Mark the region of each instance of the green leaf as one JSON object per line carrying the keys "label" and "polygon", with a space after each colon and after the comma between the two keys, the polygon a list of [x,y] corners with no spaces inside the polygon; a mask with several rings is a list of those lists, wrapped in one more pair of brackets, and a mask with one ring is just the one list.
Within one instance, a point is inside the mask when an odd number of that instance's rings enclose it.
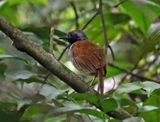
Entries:
{"label": "green leaf", "polygon": [[147,91],[148,95],[152,95],[150,94],[155,90],[160,88],[160,84],[158,83],[153,82],[149,81],[146,81],[141,83],[143,88],[143,89]]}
{"label": "green leaf", "polygon": [[77,110],[77,112],[78,112],[87,114],[92,115],[99,118],[103,119],[106,118],[106,114],[103,112],[99,111],[95,109],[91,109],[90,107],[90,109],[84,108],[85,109]]}
{"label": "green leaf", "polygon": [[152,50],[156,50],[156,48],[155,47],[160,45],[159,43],[160,33],[160,23],[154,23],[156,24],[152,24],[152,25],[149,29],[146,35],[146,38],[140,43],[140,47],[139,47],[141,51],[142,55],[146,56],[148,53],[154,51]]}
{"label": "green leaf", "polygon": [[128,118],[124,120],[122,121],[124,122],[145,122],[143,118],[137,117],[130,117],[132,118]]}
{"label": "green leaf", "polygon": [[160,5],[148,0],[137,0],[133,1],[129,0],[125,2],[122,5],[122,6],[126,13],[128,13],[134,20],[138,26],[139,26],[143,33],[147,32],[147,31],[149,28],[151,24],[151,22],[153,22],[160,14]]}
{"label": "green leaf", "polygon": [[12,58],[16,57],[11,55],[5,54],[1,54],[0,57],[0,59]]}
{"label": "green leaf", "polygon": [[[160,109],[155,109],[155,110],[143,112],[140,113],[140,116],[144,118],[146,122],[158,122],[160,117]],[[160,103],[160,99],[159,95],[160,93],[160,89],[156,89],[158,90],[153,91],[149,97],[150,98],[146,99],[145,103],[144,101],[144,106],[155,106],[159,108],[160,108],[160,104],[158,103]]]}
{"label": "green leaf", "polygon": [[[108,71],[107,76],[108,77],[109,77],[117,75],[121,73],[122,73],[124,72],[116,68],[109,66],[107,68],[107,73]],[[117,66],[124,67],[122,68],[129,70],[127,69],[132,69],[133,68],[133,64],[130,63],[125,61],[121,61],[117,60],[117,62],[116,60],[114,64],[116,64]]]}
{"label": "green leaf", "polygon": [[18,112],[24,105],[27,105],[31,103],[31,100],[19,100],[15,101],[17,102],[17,108]]}
{"label": "green leaf", "polygon": [[[1,46],[0,44],[0,54],[3,54],[4,52],[4,50]],[[1,38],[0,37],[0,39],[1,39]]]}
{"label": "green leaf", "polygon": [[116,101],[114,99],[110,98],[111,99],[100,99],[100,105],[102,108],[102,109],[105,113],[111,111],[115,110],[118,106]]}
{"label": "green leaf", "polygon": [[113,25],[120,24],[126,24],[130,19],[130,18],[127,14],[121,13],[111,13],[110,15],[109,13],[110,20],[111,18],[111,22]]}
{"label": "green leaf", "polygon": [[43,115],[43,113],[45,113],[50,110],[52,109],[52,107],[48,105],[38,104],[34,104],[36,105],[33,105],[27,108],[24,112],[24,113],[21,118],[22,121],[27,120],[31,120],[35,118],[37,118]]}
{"label": "green leaf", "polygon": [[39,78],[33,77],[29,77],[31,78],[23,79],[18,79],[17,82],[25,83],[23,82],[28,83],[34,83],[32,82],[40,83],[44,83],[44,80]]}
{"label": "green leaf", "polygon": [[[24,31],[33,32],[35,34],[39,37],[44,39],[46,39],[44,38],[49,39],[50,28],[46,27],[34,27],[34,25],[32,26],[28,26],[24,28],[20,28]],[[57,36],[61,37],[66,35],[66,33],[61,30],[55,29],[54,30],[54,34]]]}
{"label": "green leaf", "polygon": [[74,93],[70,96],[76,100],[85,100],[90,103],[96,105],[101,105],[99,106],[103,108],[102,109],[105,113],[112,110],[115,110],[117,107],[118,106],[116,101],[113,99],[104,99],[101,97],[99,97],[89,93]]}
{"label": "green leaf", "polygon": [[0,110],[0,121],[3,122],[20,122],[19,119],[20,116],[15,112],[9,111]]}
{"label": "green leaf", "polygon": [[47,5],[48,3],[48,1],[46,0],[7,0],[11,6],[12,5],[19,4],[25,2],[36,3],[42,5]]}
{"label": "green leaf", "polygon": [[58,114],[62,114],[70,112],[78,112],[87,114],[95,116],[99,118],[104,119],[106,117],[105,113],[102,112],[95,109],[89,108],[84,108],[76,104],[72,103],[67,103],[69,104],[65,104],[65,107],[61,107],[53,110],[52,113],[56,115]]}
{"label": "green leaf", "polygon": [[139,1],[135,1],[135,2],[138,6],[139,8],[143,6],[143,9],[141,9],[144,13],[150,17],[150,19],[154,20],[157,16],[158,17],[159,14],[160,16],[160,5],[155,3],[156,2],[153,2],[149,0],[141,0]]}
{"label": "green leaf", "polygon": [[107,69],[107,75],[105,76],[110,77],[115,76],[119,74],[123,73],[123,72],[117,69],[110,66],[108,66]]}
{"label": "green leaf", "polygon": [[131,69],[135,66],[133,64],[125,61],[120,60],[122,61],[115,61],[115,64],[126,69]]}
{"label": "green leaf", "polygon": [[129,93],[142,88],[141,83],[139,82],[135,82],[133,83],[126,83],[121,85],[117,88],[116,93],[120,94],[125,93]]}
{"label": "green leaf", "polygon": [[16,104],[14,103],[2,102],[0,102],[0,110],[8,110],[15,109],[16,108]]}
{"label": "green leaf", "polygon": [[115,119],[111,119],[107,122],[122,122],[122,120]]}
{"label": "green leaf", "polygon": [[137,111],[138,108],[135,102],[129,99],[123,98],[125,99],[121,98],[120,101],[120,106],[129,113],[133,115],[137,114],[137,113],[138,109]]}
{"label": "green leaf", "polygon": [[142,5],[140,9],[133,1],[129,0],[128,0],[122,4],[122,6],[125,12],[133,18],[133,19],[140,28],[143,33],[147,32],[148,29],[151,23],[150,16],[145,15],[142,10],[143,10],[143,6]]}
{"label": "green leaf", "polygon": [[19,24],[19,22],[17,18],[17,6],[15,5],[16,6],[11,6],[7,3],[9,2],[5,2],[1,7],[0,5],[0,15],[4,17],[10,22],[13,24],[18,26]]}
{"label": "green leaf", "polygon": [[21,70],[11,71],[9,70],[5,72],[6,80],[12,80],[23,79],[27,79],[32,77],[33,75],[33,73],[27,70]]}
{"label": "green leaf", "polygon": [[144,89],[148,95],[152,95],[150,94],[155,90],[160,88],[160,84],[154,82],[148,81],[144,81],[146,82],[140,82],[126,83],[121,85],[117,88],[116,93],[120,94],[125,93],[129,93],[137,90]]}
{"label": "green leaf", "polygon": [[2,76],[3,78],[4,74],[4,73],[7,67],[6,65],[2,63],[1,65],[0,63],[0,76]]}
{"label": "green leaf", "polygon": [[58,117],[54,117],[48,118],[43,122],[60,122],[65,121],[65,117],[59,116]]}
{"label": "green leaf", "polygon": [[21,119],[22,120],[28,120],[38,117],[36,116],[40,116],[43,111],[43,108],[39,106],[38,107],[36,106],[32,106],[28,108],[27,108],[24,113]]}
{"label": "green leaf", "polygon": [[55,115],[59,114],[63,114],[67,112],[70,112],[73,111],[71,112],[76,111],[82,109],[82,107],[80,105],[72,103],[69,103],[65,104],[65,107],[60,107],[58,108],[53,110],[52,113],[56,114]]}
{"label": "green leaf", "polygon": [[[29,26],[21,29],[24,31],[31,32],[32,32],[37,36],[43,41],[43,47],[46,48],[44,49],[48,51],[49,49],[49,38],[50,34],[49,36],[50,31],[48,27],[34,27],[34,24],[33,26]],[[66,35],[66,33],[60,30],[56,29],[54,31],[55,36],[54,34],[54,41],[55,41],[57,45],[53,45],[55,46],[59,45],[63,46],[67,46],[66,45],[65,41],[59,39],[59,37],[62,37]]]}
{"label": "green leaf", "polygon": [[[146,105],[151,105],[160,107],[160,103],[159,105],[160,101],[160,96],[159,98],[160,90],[160,89],[156,89],[158,90],[153,91],[151,95],[144,103]],[[159,115],[160,115],[160,114],[159,113]]]}
{"label": "green leaf", "polygon": [[[157,43],[159,38],[160,38],[160,23],[156,23],[152,24],[152,25],[149,29],[147,33],[147,39],[151,40],[152,41]],[[156,40],[157,40],[157,41],[156,42]]]}
{"label": "green leaf", "polygon": [[75,99],[76,100],[85,100],[92,104],[97,105],[98,104],[98,100],[99,100],[98,96],[94,95],[90,93],[75,93],[71,94],[71,97]]}
{"label": "green leaf", "polygon": [[139,111],[142,112],[152,111],[160,108],[157,108],[159,107],[149,105],[145,105],[147,106],[143,106],[143,108]]}
{"label": "green leaf", "polygon": [[139,107],[139,112],[145,112],[152,111],[160,108],[158,108],[158,107],[150,105],[147,105]]}
{"label": "green leaf", "polygon": [[41,95],[45,96],[48,100],[50,100],[57,98],[55,97],[63,93],[64,91],[65,90],[60,90],[55,88],[55,87],[47,85],[43,85],[43,86],[40,90],[40,95]]}
{"label": "green leaf", "polygon": [[133,101],[128,99],[123,99],[123,97],[120,101],[120,105],[123,106],[129,106],[127,105],[131,106],[135,106],[136,105],[134,101],[133,103]]}
{"label": "green leaf", "polygon": [[22,58],[15,55],[4,54],[0,54],[0,60],[3,59],[15,59],[20,60],[26,62],[28,62],[26,60]]}

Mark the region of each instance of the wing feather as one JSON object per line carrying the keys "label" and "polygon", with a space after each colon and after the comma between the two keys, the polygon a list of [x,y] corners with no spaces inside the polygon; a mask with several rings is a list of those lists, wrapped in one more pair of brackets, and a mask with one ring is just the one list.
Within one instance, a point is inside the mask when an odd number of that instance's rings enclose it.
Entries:
{"label": "wing feather", "polygon": [[81,41],[74,43],[71,47],[69,51],[70,58],[74,65],[77,69],[83,72],[94,73],[96,73],[98,68],[99,69],[102,68],[106,66],[106,62],[104,50],[100,48],[95,44],[89,41]]}

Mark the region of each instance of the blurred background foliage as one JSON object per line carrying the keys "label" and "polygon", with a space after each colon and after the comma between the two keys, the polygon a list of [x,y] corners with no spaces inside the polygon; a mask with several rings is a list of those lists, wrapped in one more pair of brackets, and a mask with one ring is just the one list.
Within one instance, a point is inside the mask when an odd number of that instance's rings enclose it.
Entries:
{"label": "blurred background foliage", "polygon": [[[0,32],[0,121],[7,122],[98,122],[102,121],[115,122],[145,122],[160,122],[159,118],[160,118],[160,63],[160,0],[123,0],[103,0],[103,6],[105,15],[109,42],[113,49],[116,58],[113,62],[109,51],[108,58],[109,61],[131,72],[151,79],[152,80],[148,80],[131,75],[115,67],[109,66],[107,68],[108,73],[105,79],[106,82],[106,92],[113,88],[108,86],[107,85],[111,84],[110,79],[112,75],[119,84],[118,88],[111,92],[103,98],[98,97],[87,93],[82,94],[76,93],[53,75],[48,75],[49,72],[33,59],[26,54],[18,51],[12,46],[10,39]],[[0,0],[0,15],[5,17],[8,21],[20,29],[33,40],[43,46],[46,51],[50,51],[50,28],[54,26],[54,37],[52,54],[53,53],[57,58],[68,43],[59,39],[59,37],[76,28],[75,19],[75,13],[70,3],[74,3],[78,12],[80,29],[95,14],[98,3],[97,0],[22,0]],[[90,39],[101,46],[103,46],[103,37],[101,20],[98,15],[89,25],[85,30],[85,32]],[[113,110],[124,111],[132,117],[124,120],[120,120],[108,116],[105,113]],[[68,59],[66,53],[60,61],[73,71],[78,73]],[[88,105],[85,101],[86,100],[94,104],[101,105],[104,111],[101,111],[92,106]],[[114,6],[121,2],[122,2],[119,6],[115,7]],[[86,81],[91,79],[85,76]]]}

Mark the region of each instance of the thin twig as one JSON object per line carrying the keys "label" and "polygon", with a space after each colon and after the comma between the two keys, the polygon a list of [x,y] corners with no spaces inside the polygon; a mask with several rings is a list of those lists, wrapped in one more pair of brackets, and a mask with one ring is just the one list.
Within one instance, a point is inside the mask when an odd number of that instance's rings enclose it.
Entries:
{"label": "thin twig", "polygon": [[[54,36],[54,27],[51,27],[50,30],[50,34],[49,47],[49,53],[53,55],[54,56],[53,50]],[[47,82],[47,81],[49,77],[52,73],[50,72],[45,76],[43,81],[46,82]]]}
{"label": "thin twig", "polygon": [[[130,72],[134,72],[135,69],[137,69],[139,61],[135,64],[135,65],[130,71]],[[131,74],[127,73],[121,78],[121,82],[125,80],[128,75],[129,75]]]}
{"label": "thin twig", "polygon": [[[82,30],[85,30],[90,23],[91,23],[100,12],[100,9],[97,9],[96,13],[91,17],[88,21],[82,28]],[[108,48],[110,49],[113,60],[115,60],[115,56],[112,48],[108,43]],[[104,38],[107,38],[107,34],[106,37]],[[106,27],[105,26],[105,28],[106,28]],[[105,43],[105,45],[106,45],[106,44]],[[106,47],[105,46],[105,48],[106,48]]]}
{"label": "thin twig", "polygon": [[50,31],[50,35],[49,46],[49,54],[50,52],[53,56],[53,49],[54,37],[54,27],[51,27]]}
{"label": "thin twig", "polygon": [[127,1],[128,0],[123,0],[121,1],[112,7],[116,7],[115,8]]}
{"label": "thin twig", "polygon": [[98,9],[96,12],[87,22],[82,28],[81,30],[85,30],[87,27],[93,20],[99,13]]}
{"label": "thin twig", "polygon": [[[134,66],[130,71],[130,72],[134,72],[134,69],[135,71],[138,67],[139,61],[143,58],[142,54],[139,59]],[[123,77],[122,77],[121,81],[124,81],[128,75],[131,75],[129,73],[125,73],[127,74]]]}
{"label": "thin twig", "polygon": [[160,83],[160,82],[154,79],[149,78],[142,76],[138,74],[133,73],[132,71],[128,71],[128,70],[118,66],[112,63],[108,63],[108,65],[117,69],[121,71],[126,72],[126,73],[138,78],[142,80],[153,81],[157,83]]}
{"label": "thin twig", "polygon": [[114,52],[111,46],[109,44],[108,47],[111,53],[113,60],[115,60],[115,57]]}
{"label": "thin twig", "polygon": [[79,29],[79,17],[78,12],[76,6],[73,1],[69,3],[71,4],[71,5],[75,14],[75,20],[76,30]]}
{"label": "thin twig", "polygon": [[60,61],[65,52],[70,46],[70,44],[66,46],[62,52],[58,59],[58,61]]}
{"label": "thin twig", "polygon": [[50,71],[44,78],[43,82],[45,82],[46,83],[48,79],[52,74]]}
{"label": "thin twig", "polygon": [[106,56],[107,54],[107,52],[109,45],[107,37],[107,30],[105,22],[105,18],[103,12],[102,4],[102,0],[99,0],[99,13],[101,18],[103,30],[104,40],[104,45]]}

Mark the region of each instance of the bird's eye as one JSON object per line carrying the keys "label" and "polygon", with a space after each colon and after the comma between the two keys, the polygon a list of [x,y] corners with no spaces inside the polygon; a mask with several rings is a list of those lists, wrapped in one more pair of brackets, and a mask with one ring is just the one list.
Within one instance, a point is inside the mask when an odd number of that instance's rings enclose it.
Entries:
{"label": "bird's eye", "polygon": [[72,38],[72,33],[69,33],[68,36],[68,38]]}

